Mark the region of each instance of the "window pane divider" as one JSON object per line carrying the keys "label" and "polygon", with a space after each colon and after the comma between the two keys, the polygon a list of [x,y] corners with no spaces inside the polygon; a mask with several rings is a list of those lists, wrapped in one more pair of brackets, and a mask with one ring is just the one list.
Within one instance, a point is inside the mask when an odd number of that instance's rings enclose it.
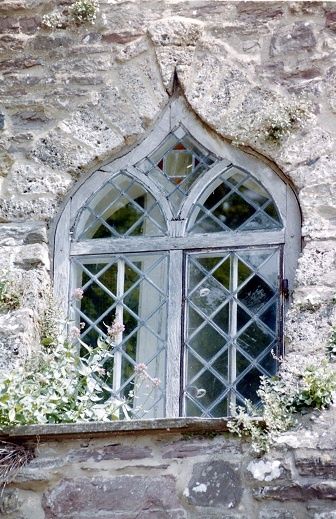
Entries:
{"label": "window pane divider", "polygon": [[212,248],[246,246],[250,247],[257,246],[267,246],[283,244],[285,240],[285,233],[282,228],[281,230],[271,231],[221,232],[217,233],[172,237],[152,237],[122,238],[120,239],[110,238],[86,240],[81,242],[73,242],[71,245],[71,256],[78,256],[120,253],[126,252],[131,253],[132,251],[137,252],[184,249]]}
{"label": "window pane divider", "polygon": [[181,328],[182,306],[182,292],[183,270],[183,250],[178,251],[171,251],[170,255],[169,272],[169,290],[167,338],[167,367],[166,390],[166,416],[173,417],[179,417],[180,387],[181,346]]}

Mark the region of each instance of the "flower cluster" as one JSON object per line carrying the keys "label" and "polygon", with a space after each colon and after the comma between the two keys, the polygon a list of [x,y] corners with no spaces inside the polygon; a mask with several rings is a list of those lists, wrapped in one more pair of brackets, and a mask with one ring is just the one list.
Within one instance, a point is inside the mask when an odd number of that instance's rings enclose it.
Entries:
{"label": "flower cluster", "polygon": [[43,16],[42,19],[42,26],[48,29],[62,29],[72,25],[82,25],[87,23],[94,24],[96,21],[97,15],[99,11],[99,4],[98,0],[76,0],[68,9],[56,10]]}
{"label": "flower cluster", "polygon": [[134,370],[135,375],[140,377],[145,380],[149,381],[152,385],[154,387],[159,387],[161,383],[160,379],[152,377],[148,372],[147,364],[143,363],[139,363],[135,365]]}
{"label": "flower cluster", "polygon": [[125,326],[115,317],[115,318],[110,326],[106,325],[105,325],[107,329],[107,334],[109,338],[113,341],[115,341],[121,333],[125,330]]}
{"label": "flower cluster", "polygon": [[70,6],[69,11],[71,17],[76,24],[90,23],[93,24],[95,23],[99,9],[99,4],[97,0],[77,0]]}
{"label": "flower cluster", "polygon": [[66,24],[65,22],[66,22],[64,14],[59,11],[54,11],[54,12],[47,14],[42,17],[42,26],[49,29],[57,29],[64,28]]}
{"label": "flower cluster", "polygon": [[73,300],[77,300],[78,301],[82,299],[84,295],[84,292],[82,288],[77,288],[73,291],[72,298]]}

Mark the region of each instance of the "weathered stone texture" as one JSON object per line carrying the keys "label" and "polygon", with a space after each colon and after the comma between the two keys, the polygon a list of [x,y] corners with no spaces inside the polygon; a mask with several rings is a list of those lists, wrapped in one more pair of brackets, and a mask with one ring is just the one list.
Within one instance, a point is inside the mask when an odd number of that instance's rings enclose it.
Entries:
{"label": "weathered stone texture", "polygon": [[233,465],[227,462],[219,461],[213,461],[211,462],[195,464],[193,470],[192,476],[187,488],[183,491],[187,501],[195,506],[216,507],[223,507],[234,508],[239,505],[243,491],[239,473],[239,465]]}
{"label": "weathered stone texture", "polygon": [[[9,367],[30,353],[37,344],[36,312],[50,283],[49,230],[57,211],[77,180],[139,143],[154,127],[175,88],[185,97],[190,107],[216,134],[245,144],[280,168],[294,185],[302,210],[305,247],[299,260],[295,287],[290,287],[294,302],[286,317],[286,347],[291,359],[321,357],[336,317],[333,301],[336,281],[336,157],[335,153],[336,73],[335,57],[336,2],[265,2],[213,0],[102,0],[97,24],[51,30],[41,27],[42,16],[51,10],[68,6],[73,0],[5,0],[0,3],[0,187],[0,269],[9,268],[25,281],[24,310],[0,314],[0,367]],[[333,409],[305,421],[302,431],[292,431],[278,439],[277,451],[261,461],[250,459],[245,445],[226,435],[214,438],[152,437],[146,441],[114,438],[88,440],[87,444],[61,442],[42,452],[16,480],[17,491],[3,495],[0,510],[9,519],[91,519],[95,516],[105,519],[334,519],[336,422]],[[255,119],[300,94],[312,100],[313,115],[304,127],[275,145],[268,144],[250,128]]]}
{"label": "weathered stone texture", "polygon": [[109,478],[71,479],[62,481],[55,488],[44,495],[43,504],[47,519],[70,518],[75,514],[79,518],[94,514],[99,510],[100,514],[109,512],[134,519],[141,514],[155,517],[156,514],[173,519],[185,517],[175,493],[175,482],[173,477],[169,476],[153,477],[131,476],[120,476]]}
{"label": "weathered stone texture", "polygon": [[296,22],[293,24],[288,26],[280,27],[272,39],[271,42],[270,52],[271,56],[279,56],[300,51],[312,51],[316,45],[317,42],[314,33],[312,24],[308,22]]}

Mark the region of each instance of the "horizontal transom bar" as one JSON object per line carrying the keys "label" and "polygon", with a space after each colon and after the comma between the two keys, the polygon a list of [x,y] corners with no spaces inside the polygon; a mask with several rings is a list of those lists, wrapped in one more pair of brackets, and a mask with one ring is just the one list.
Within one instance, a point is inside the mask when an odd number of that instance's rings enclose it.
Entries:
{"label": "horizontal transom bar", "polygon": [[118,239],[114,238],[94,239],[71,243],[71,255],[75,256],[97,254],[105,254],[139,252],[167,250],[180,250],[204,248],[215,248],[244,247],[278,245],[284,243],[284,230],[277,231],[247,232],[241,232],[237,233],[233,232],[191,235],[182,237],[148,237],[124,238]]}

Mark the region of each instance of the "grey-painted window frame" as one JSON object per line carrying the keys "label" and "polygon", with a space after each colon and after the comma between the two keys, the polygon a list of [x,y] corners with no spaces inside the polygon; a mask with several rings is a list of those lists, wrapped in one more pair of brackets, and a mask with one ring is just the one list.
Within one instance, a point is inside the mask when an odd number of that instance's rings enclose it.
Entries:
{"label": "grey-painted window frame", "polygon": [[[196,249],[248,247],[276,245],[283,247],[284,258],[281,275],[288,280],[290,292],[293,288],[298,255],[301,245],[301,214],[295,194],[288,182],[263,161],[229,144],[213,132],[208,130],[193,113],[182,98],[173,99],[152,132],[136,147],[124,155],[104,165],[77,183],[65,201],[54,227],[54,281],[55,293],[63,308],[69,308],[71,295],[75,287],[71,274],[70,261],[72,257],[93,255],[103,257],[109,254],[131,252],[136,239],[137,251],[170,251],[170,271],[174,273],[174,283],[170,283],[168,309],[169,333],[167,345],[167,367],[166,382],[169,389],[166,396],[166,417],[179,417],[180,401],[180,385],[170,381],[180,381],[182,332],[181,326],[183,299],[182,287],[183,253]],[[78,214],[90,196],[104,185],[106,181],[124,169],[153,194],[159,203],[168,225],[169,237],[106,238],[73,242],[71,238]],[[195,200],[204,199],[211,190],[212,181],[229,165],[234,165],[251,173],[272,196],[283,223],[281,230],[233,232],[187,235],[186,230],[188,219]],[[133,166],[150,154],[180,122],[191,135],[212,153],[222,159],[202,175],[202,182],[195,182],[182,206],[177,219],[173,214],[165,195],[145,174]],[[286,310],[287,300],[284,305]]]}

